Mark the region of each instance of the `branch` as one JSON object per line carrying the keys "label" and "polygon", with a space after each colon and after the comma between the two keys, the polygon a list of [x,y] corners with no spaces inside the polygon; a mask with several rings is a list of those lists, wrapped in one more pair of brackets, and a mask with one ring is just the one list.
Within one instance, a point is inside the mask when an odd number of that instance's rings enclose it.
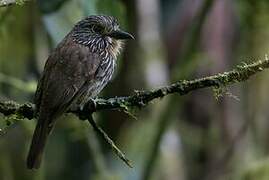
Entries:
{"label": "branch", "polygon": [[[266,55],[265,61],[258,61],[251,64],[245,64],[241,66],[237,66],[237,68],[231,71],[215,75],[189,81],[185,80],[177,82],[165,87],[150,91],[136,91],[134,95],[129,96],[125,97],[117,97],[111,98],[107,100],[103,99],[98,99],[93,101],[89,101],[82,109],[73,110],[68,112],[76,114],[79,118],[83,120],[87,119],[90,123],[96,132],[107,142],[118,157],[122,160],[130,167],[132,167],[131,163],[109,137],[95,122],[92,118],[92,113],[98,111],[108,109],[114,109],[126,111],[130,108],[135,107],[141,108],[147,105],[155,99],[161,98],[170,94],[177,93],[180,95],[184,95],[192,91],[200,89],[209,87],[222,88],[226,86],[231,84],[240,82],[245,81],[255,74],[262,71],[267,68],[269,68],[269,61]],[[15,120],[27,118],[28,119],[33,119],[35,116],[35,108],[33,104],[29,103],[19,104],[15,102],[11,101],[0,101],[0,112],[5,116],[15,116]],[[16,121],[7,121],[7,126],[12,125]]]}
{"label": "branch", "polygon": [[20,5],[25,4],[23,3],[29,0],[0,0],[0,7],[6,7],[12,5]]}
{"label": "branch", "polygon": [[[122,97],[117,97],[106,99],[96,99],[94,102],[94,110],[93,107],[86,107],[82,110],[78,109],[78,110],[69,111],[69,113],[73,113],[79,116],[84,114],[88,112],[90,113],[103,110],[121,110],[126,111],[130,108],[136,107],[137,108],[141,108],[147,105],[154,100],[164,97],[170,94],[177,94],[181,96],[189,93],[189,92],[204,88],[212,87],[219,88],[225,87],[225,86],[245,81],[252,76],[265,69],[269,68],[269,61],[267,57],[262,61],[257,61],[253,63],[249,64],[238,65],[236,69],[226,72],[215,75],[197,79],[191,80],[182,80],[167,86],[157,89],[149,91],[135,91],[134,95]],[[34,117],[34,105],[30,103],[19,104],[15,102],[11,101],[4,101],[0,103],[0,111],[4,116],[15,115],[22,120],[22,118],[33,119]],[[85,112],[85,108],[88,108],[88,111]]]}
{"label": "branch", "polygon": [[118,157],[127,165],[131,168],[133,167],[131,161],[126,158],[124,153],[121,152],[121,151],[110,138],[105,132],[102,128],[99,127],[93,119],[91,115],[87,118],[90,124],[91,124],[93,128],[97,133],[101,137],[107,142]]}
{"label": "branch", "polygon": [[258,61],[251,64],[246,64],[239,66],[235,69],[231,71],[222,73],[216,75],[198,79],[190,80],[183,80],[161,88],[155,90],[149,91],[136,91],[134,95],[125,97],[117,97],[111,98],[107,100],[103,99],[97,99],[95,103],[95,111],[106,110],[104,109],[128,110],[129,108],[136,107],[141,108],[147,105],[152,101],[156,99],[161,98],[170,94],[176,93],[182,96],[183,95],[187,94],[192,91],[199,89],[211,87],[221,88],[232,84],[240,82],[245,81],[255,74],[269,67],[269,61],[267,58],[263,61]]}

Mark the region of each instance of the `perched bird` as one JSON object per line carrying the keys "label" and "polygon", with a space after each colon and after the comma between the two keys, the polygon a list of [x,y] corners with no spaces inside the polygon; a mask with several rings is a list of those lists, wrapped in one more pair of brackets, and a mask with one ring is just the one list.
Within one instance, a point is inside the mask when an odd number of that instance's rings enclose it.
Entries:
{"label": "perched bird", "polygon": [[30,169],[35,168],[39,168],[47,139],[54,126],[57,119],[73,105],[82,107],[90,98],[95,98],[106,85],[110,81],[116,65],[116,60],[121,48],[122,40],[127,39],[133,39],[132,35],[119,29],[119,23],[111,16],[97,15],[87,17],[76,24],[73,28],[51,53],[46,62],[42,76],[39,81],[34,100],[38,116],[38,121],[34,133],[27,160],[27,167]]}

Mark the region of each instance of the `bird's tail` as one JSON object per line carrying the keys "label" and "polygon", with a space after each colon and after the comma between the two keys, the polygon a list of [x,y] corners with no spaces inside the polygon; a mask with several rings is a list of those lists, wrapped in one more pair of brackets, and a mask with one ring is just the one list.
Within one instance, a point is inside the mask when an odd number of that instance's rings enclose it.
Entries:
{"label": "bird's tail", "polygon": [[43,117],[41,116],[38,120],[38,122],[35,129],[31,144],[27,159],[27,168],[32,169],[38,169],[40,166],[43,153],[46,142],[52,128],[52,124],[48,123],[51,122],[48,118],[49,117]]}

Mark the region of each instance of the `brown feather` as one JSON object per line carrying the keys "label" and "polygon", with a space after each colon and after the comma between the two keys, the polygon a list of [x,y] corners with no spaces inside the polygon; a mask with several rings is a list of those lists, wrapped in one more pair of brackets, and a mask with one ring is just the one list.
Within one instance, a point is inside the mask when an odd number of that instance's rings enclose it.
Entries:
{"label": "brown feather", "polygon": [[32,142],[27,160],[27,167],[31,169],[39,167],[44,148],[47,138],[53,127],[55,120],[72,105],[76,98],[83,95],[88,89],[84,87],[90,87],[96,71],[101,59],[96,53],[89,53],[89,47],[75,43],[70,36],[67,36],[53,52],[47,61],[43,75],[38,85],[35,101],[39,115],[38,122],[34,133]]}
{"label": "brown feather", "polygon": [[121,47],[121,43],[120,38],[134,38],[129,34],[120,30],[117,22],[112,16],[88,16],[76,24],[72,30],[53,51],[46,62],[43,74],[39,82],[35,96],[36,111],[39,117],[30,148],[27,160],[27,168],[39,168],[47,139],[52,130],[57,119],[60,116],[70,108],[70,106],[83,106],[85,102],[99,94],[99,93],[111,79],[115,66],[115,61]]}

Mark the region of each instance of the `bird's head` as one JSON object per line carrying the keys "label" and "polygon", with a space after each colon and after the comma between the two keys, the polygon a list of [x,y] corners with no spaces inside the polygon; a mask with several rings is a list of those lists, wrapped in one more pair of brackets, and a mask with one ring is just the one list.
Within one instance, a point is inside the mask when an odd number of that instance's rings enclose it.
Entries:
{"label": "bird's head", "polygon": [[118,23],[116,19],[111,16],[99,15],[91,15],[93,16],[89,16],[82,20],[77,23],[74,27],[72,31],[72,35],[74,39],[77,43],[85,45],[89,47],[93,51],[97,51],[110,50],[116,53],[117,54],[121,46],[121,41],[127,39],[134,39],[134,37],[130,34],[126,32],[121,30]]}

